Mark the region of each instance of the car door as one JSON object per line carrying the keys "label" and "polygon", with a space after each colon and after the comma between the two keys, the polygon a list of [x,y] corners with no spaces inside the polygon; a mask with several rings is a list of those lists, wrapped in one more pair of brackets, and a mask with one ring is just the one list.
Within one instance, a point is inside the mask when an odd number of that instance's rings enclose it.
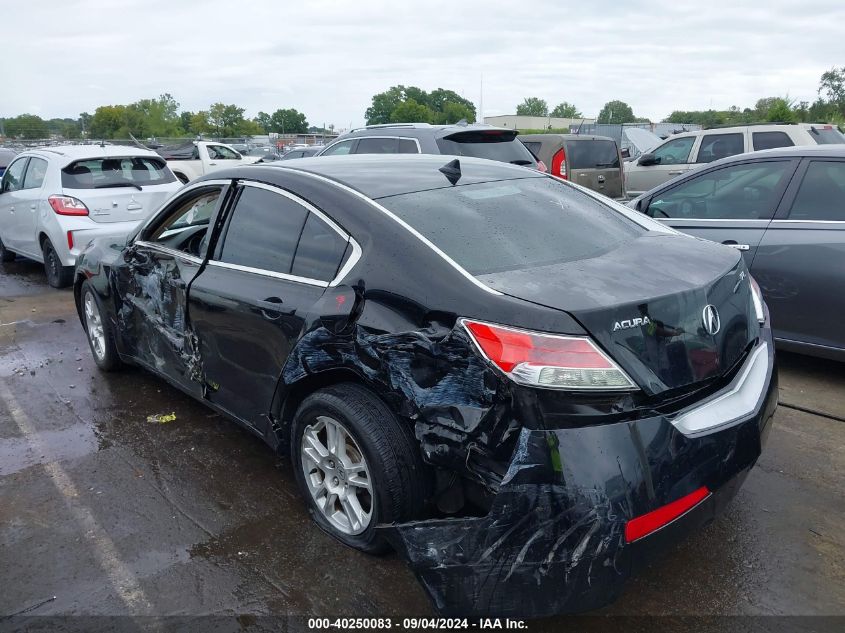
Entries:
{"label": "car door", "polygon": [[349,240],[346,234],[314,207],[289,192],[262,183],[244,182],[239,185],[234,207],[228,214],[222,235],[207,266],[190,286],[189,309],[193,329],[198,339],[207,389],[205,398],[263,434],[267,431],[270,406],[285,360],[301,335],[309,311],[321,297],[338,270]]}
{"label": "car door", "polygon": [[233,150],[225,146],[216,144],[207,144],[206,149],[208,154],[207,171],[209,172],[233,166],[243,158]]}
{"label": "car door", "polygon": [[20,252],[37,256],[41,250],[38,239],[39,231],[39,218],[42,204],[46,204],[42,191],[48,168],[48,161],[38,157],[31,157],[26,168],[22,188],[17,194],[19,201],[17,205],[15,222],[18,245]]}
{"label": "car door", "polygon": [[797,166],[797,159],[763,159],[746,161],[694,173],[679,181],[657,191],[642,203],[641,208],[650,216],[682,232],[730,246],[741,251],[749,268],[754,260],[758,246],[771,219]]}
{"label": "car door", "polygon": [[224,199],[228,185],[228,181],[208,181],[189,187],[146,224],[130,247],[123,252],[122,259],[115,269],[114,281],[119,299],[117,314],[121,350],[195,396],[199,396],[203,391],[202,372],[195,337],[187,316],[187,290],[203,264],[213,221]]}
{"label": "car door", "polygon": [[845,349],[845,335],[841,315],[845,314],[845,188],[845,159],[811,158],[803,160],[776,216],[765,232],[751,270],[760,285],[771,312],[774,335],[779,339],[826,347]]}
{"label": "car door", "polygon": [[7,248],[16,251],[20,250],[23,239],[17,216],[28,213],[22,192],[25,170],[29,158],[25,156],[14,160],[5,171],[0,188],[0,237]]}
{"label": "car door", "polygon": [[657,162],[653,164],[641,164],[640,160],[645,162],[643,157],[626,164],[627,168],[625,175],[627,191],[632,197],[652,189],[684,173],[692,168],[689,158],[696,139],[695,135],[690,135],[669,139],[649,153]]}

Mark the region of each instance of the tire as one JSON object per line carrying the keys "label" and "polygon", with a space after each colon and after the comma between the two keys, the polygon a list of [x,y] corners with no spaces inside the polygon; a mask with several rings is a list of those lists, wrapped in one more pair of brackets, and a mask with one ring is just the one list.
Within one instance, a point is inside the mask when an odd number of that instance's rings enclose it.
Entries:
{"label": "tire", "polygon": [[48,282],[53,288],[63,288],[69,286],[73,280],[74,268],[71,266],[64,266],[49,239],[45,239],[42,246],[43,257],[45,270]]}
{"label": "tire", "polygon": [[[291,450],[296,478],[314,520],[325,531],[346,545],[368,553],[384,553],[390,546],[375,529],[376,525],[410,520],[420,516],[427,498],[430,477],[422,461],[418,443],[384,403],[367,389],[352,383],[343,383],[316,391],[302,402],[293,419]],[[337,423],[348,434],[343,443],[338,442],[334,452],[326,451],[331,444],[328,437],[330,423]],[[355,507],[350,498],[349,492],[354,493],[360,512],[358,525],[349,520],[351,506],[355,515]],[[313,442],[314,436],[322,442],[323,451],[317,451]],[[322,466],[308,454],[321,456]],[[364,465],[363,470],[353,469],[351,465]],[[325,512],[322,507],[331,507],[333,511]],[[329,506],[332,493],[337,497]],[[369,493],[363,483],[369,482]]]}
{"label": "tire", "polygon": [[82,321],[86,336],[96,364],[100,370],[108,372],[118,369],[123,365],[117,352],[114,340],[114,333],[111,323],[104,315],[103,305],[97,293],[87,280],[82,286],[80,296]]}
{"label": "tire", "polygon": [[0,240],[0,262],[7,263],[14,261],[16,257],[16,254],[5,247],[1,239]]}
{"label": "tire", "polygon": [[179,181],[183,184],[188,184],[189,180],[184,174],[177,172],[173,175],[175,175]]}

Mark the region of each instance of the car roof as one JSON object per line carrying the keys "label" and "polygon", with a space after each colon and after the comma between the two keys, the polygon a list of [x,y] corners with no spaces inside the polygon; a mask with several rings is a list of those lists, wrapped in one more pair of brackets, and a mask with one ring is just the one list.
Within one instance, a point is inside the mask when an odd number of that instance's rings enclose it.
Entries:
{"label": "car roof", "polygon": [[317,157],[239,167],[212,172],[211,178],[251,178],[264,181],[283,180],[284,174],[281,170],[290,170],[314,174],[347,186],[373,199],[413,192],[447,187],[451,186],[446,176],[438,170],[458,158],[461,171],[459,186],[483,182],[547,176],[540,172],[521,166],[484,159],[443,155],[421,154],[366,154]]}
{"label": "car roof", "polygon": [[369,126],[352,130],[340,136],[335,140],[342,140],[368,136],[403,136],[411,138],[430,136],[441,138],[457,132],[479,130],[501,130],[513,133],[512,129],[483,124],[454,124],[434,125],[426,123],[398,123],[396,124],[382,124]]}
{"label": "car roof", "polygon": [[63,145],[29,149],[24,153],[29,154],[38,154],[45,157],[67,159],[68,162],[89,158],[139,156],[161,157],[156,153],[150,150],[130,145]]}
{"label": "car roof", "polygon": [[710,165],[724,164],[756,158],[788,157],[789,158],[809,156],[815,157],[820,156],[835,158],[845,158],[845,144],[829,144],[825,145],[803,145],[768,149],[729,156],[710,163]]}

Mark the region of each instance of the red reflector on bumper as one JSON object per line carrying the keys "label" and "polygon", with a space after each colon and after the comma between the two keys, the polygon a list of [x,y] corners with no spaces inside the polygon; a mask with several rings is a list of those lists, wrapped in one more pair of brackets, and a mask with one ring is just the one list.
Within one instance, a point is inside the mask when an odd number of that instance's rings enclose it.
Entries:
{"label": "red reflector on bumper", "polygon": [[628,543],[635,541],[648,535],[668,524],[700,503],[710,495],[708,488],[704,486],[691,493],[671,503],[651,512],[628,521],[625,527],[625,538]]}

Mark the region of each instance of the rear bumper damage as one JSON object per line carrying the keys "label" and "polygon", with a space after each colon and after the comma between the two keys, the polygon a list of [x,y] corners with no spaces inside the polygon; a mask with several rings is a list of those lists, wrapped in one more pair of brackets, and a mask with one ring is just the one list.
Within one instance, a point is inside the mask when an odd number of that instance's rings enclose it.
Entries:
{"label": "rear bumper damage", "polygon": [[[529,618],[592,610],[612,602],[621,592],[626,579],[688,533],[713,520],[735,494],[759,456],[777,404],[777,380],[769,329],[765,330],[768,366],[764,383],[749,413],[734,419],[714,421],[713,430],[691,434],[674,416],[656,415],[627,422],[556,430],[521,429],[518,445],[489,513],[485,517],[437,519],[382,527],[387,537],[406,559],[442,615],[473,617],[492,616]],[[629,544],[625,537],[625,523],[692,493],[705,485],[712,494],[661,529]]]}

